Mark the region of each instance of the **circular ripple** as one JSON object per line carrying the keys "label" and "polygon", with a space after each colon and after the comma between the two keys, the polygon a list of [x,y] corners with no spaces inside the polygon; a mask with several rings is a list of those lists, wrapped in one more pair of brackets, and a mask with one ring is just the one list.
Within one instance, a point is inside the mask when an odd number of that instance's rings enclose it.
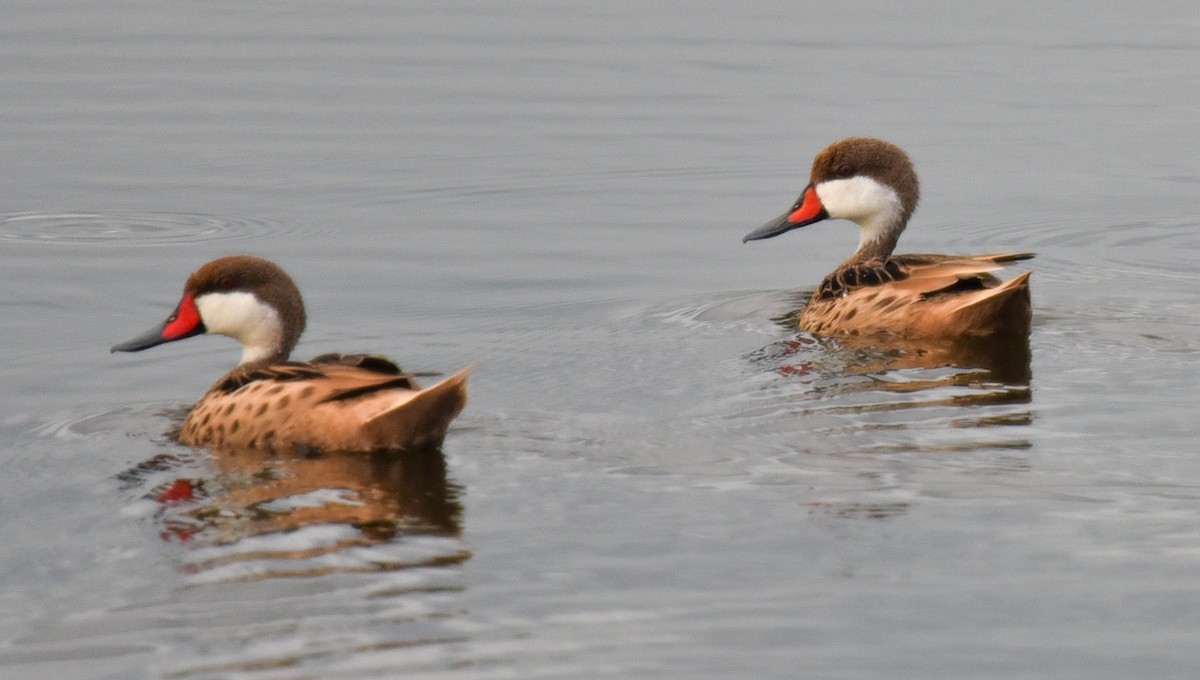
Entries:
{"label": "circular ripple", "polygon": [[15,213],[0,215],[0,240],[67,245],[91,244],[121,246],[148,246],[186,244],[254,239],[284,233],[283,226],[271,221],[252,217],[190,213],[123,211],[107,212]]}

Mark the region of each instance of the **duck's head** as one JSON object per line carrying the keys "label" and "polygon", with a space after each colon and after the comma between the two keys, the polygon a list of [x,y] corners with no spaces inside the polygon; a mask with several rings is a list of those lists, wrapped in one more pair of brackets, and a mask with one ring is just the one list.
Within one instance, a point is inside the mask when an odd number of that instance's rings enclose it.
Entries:
{"label": "duck's head", "polygon": [[251,256],[229,256],[212,261],[199,268],[188,278],[180,301],[170,316],[160,325],[137,337],[112,347],[111,351],[132,352],[206,333],[225,335],[237,340],[243,345],[242,364],[282,361],[287,359],[304,329],[305,313],[299,290],[284,270],[268,260]]}
{"label": "duck's head", "polygon": [[794,229],[830,218],[851,220],[860,227],[860,243],[853,259],[866,259],[889,256],[919,201],[919,185],[915,171],[906,153],[898,147],[879,139],[856,137],[835,142],[815,157],[808,185],[790,209],[744,237],[743,242],[770,238]]}

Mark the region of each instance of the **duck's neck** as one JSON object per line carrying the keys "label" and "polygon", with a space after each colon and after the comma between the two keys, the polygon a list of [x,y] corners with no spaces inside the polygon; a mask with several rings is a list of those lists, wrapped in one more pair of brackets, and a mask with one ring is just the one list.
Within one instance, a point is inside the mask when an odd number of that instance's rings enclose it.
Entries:
{"label": "duck's neck", "polygon": [[907,216],[897,204],[895,210],[873,215],[860,222],[860,242],[856,251],[846,262],[847,264],[886,259],[892,254],[906,225]]}
{"label": "duck's neck", "polygon": [[287,351],[278,346],[260,346],[244,345],[239,367],[254,366],[262,366],[287,361],[290,354],[290,347]]}
{"label": "duck's neck", "polygon": [[258,365],[268,365],[287,361],[298,339],[298,334],[292,330],[286,320],[273,313],[266,317],[249,332],[241,334],[236,338],[242,342],[243,350],[239,366]]}

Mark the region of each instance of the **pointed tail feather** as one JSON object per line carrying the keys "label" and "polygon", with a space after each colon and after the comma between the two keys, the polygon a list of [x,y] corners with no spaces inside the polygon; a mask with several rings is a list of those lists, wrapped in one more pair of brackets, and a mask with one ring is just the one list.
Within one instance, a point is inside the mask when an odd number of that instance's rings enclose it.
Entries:
{"label": "pointed tail feather", "polygon": [[467,400],[467,377],[474,368],[474,363],[439,383],[422,390],[404,402],[372,417],[366,422],[366,428],[377,432],[376,441],[390,442],[389,448],[408,450],[435,448],[440,447],[450,423],[463,409]]}
{"label": "pointed tail feather", "polygon": [[1013,253],[989,254],[990,255],[976,256],[982,259],[987,259],[999,263],[1005,263],[1031,259],[1037,255],[1031,252],[1015,252]]}
{"label": "pointed tail feather", "polygon": [[986,289],[967,295],[962,303],[953,309],[953,315],[962,327],[964,335],[992,335],[1001,333],[1022,334],[1027,335],[1030,329],[1031,307],[1028,282],[1032,272],[1026,272],[995,287]]}

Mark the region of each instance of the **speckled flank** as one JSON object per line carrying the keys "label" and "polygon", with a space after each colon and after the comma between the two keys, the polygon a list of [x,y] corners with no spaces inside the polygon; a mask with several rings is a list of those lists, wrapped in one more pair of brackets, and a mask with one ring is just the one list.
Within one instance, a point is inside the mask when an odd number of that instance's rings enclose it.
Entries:
{"label": "speckled flank", "polygon": [[[191,410],[181,429],[180,440],[183,444],[224,450],[244,448],[287,454],[299,450],[373,450],[439,447],[451,420],[464,408],[466,396],[466,370],[426,390],[393,387],[396,375],[385,375],[348,365],[318,365],[322,369],[314,376],[271,383],[270,373],[229,393],[222,389],[229,377],[224,378]],[[343,392],[358,395],[350,398],[338,398]],[[381,389],[370,389],[373,382],[381,385]]]}

